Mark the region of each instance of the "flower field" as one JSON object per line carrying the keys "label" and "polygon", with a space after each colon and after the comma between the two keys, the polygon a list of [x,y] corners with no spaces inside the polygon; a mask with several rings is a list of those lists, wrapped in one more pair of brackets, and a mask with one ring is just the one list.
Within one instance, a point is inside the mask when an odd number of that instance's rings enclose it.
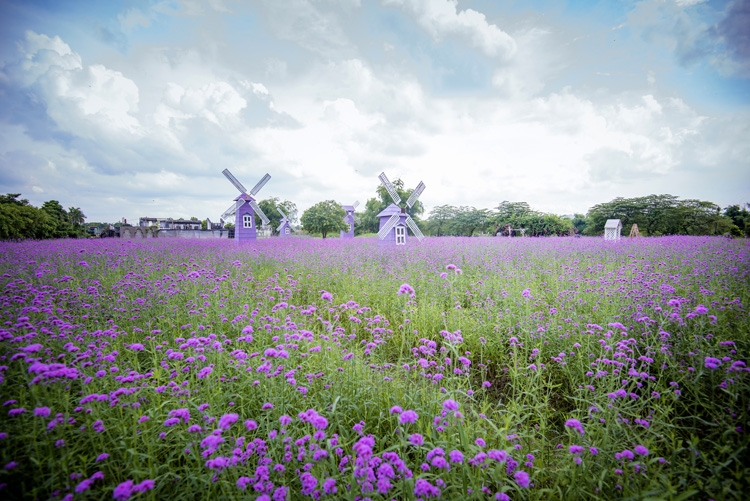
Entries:
{"label": "flower field", "polygon": [[376,240],[269,239],[241,245],[225,240],[76,240],[0,243],[0,493],[2,499],[259,499],[268,500],[307,499],[747,499],[750,482],[750,313],[750,248],[746,240],[690,237],[666,237],[607,242],[596,238],[506,239],[429,238],[404,248],[379,248]]}

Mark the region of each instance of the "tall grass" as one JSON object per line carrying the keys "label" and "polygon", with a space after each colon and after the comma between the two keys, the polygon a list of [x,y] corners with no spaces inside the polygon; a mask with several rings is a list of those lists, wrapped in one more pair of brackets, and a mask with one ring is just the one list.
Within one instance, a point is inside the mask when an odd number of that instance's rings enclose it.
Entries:
{"label": "tall grass", "polygon": [[597,239],[431,239],[403,248],[379,248],[375,239],[263,240],[239,246],[227,241],[61,241],[0,244],[0,401],[5,402],[0,418],[1,496],[8,499],[192,499],[241,498],[276,499],[507,499],[743,499],[750,484],[748,351],[750,251],[746,242],[711,238],[676,237],[607,242]]}

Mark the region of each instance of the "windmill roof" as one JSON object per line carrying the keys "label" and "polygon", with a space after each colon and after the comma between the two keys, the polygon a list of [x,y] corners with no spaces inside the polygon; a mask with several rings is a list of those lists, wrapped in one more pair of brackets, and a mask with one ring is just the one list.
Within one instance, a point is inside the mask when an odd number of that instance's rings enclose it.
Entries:
{"label": "windmill roof", "polygon": [[234,199],[235,201],[240,200],[250,201],[254,201],[255,199],[251,196],[246,193],[242,193]]}
{"label": "windmill roof", "polygon": [[346,211],[353,211],[356,209],[351,205],[342,205],[342,208]]}
{"label": "windmill roof", "polygon": [[376,217],[380,218],[383,217],[389,217],[393,215],[394,214],[401,214],[401,208],[394,204],[391,204],[379,213]]}

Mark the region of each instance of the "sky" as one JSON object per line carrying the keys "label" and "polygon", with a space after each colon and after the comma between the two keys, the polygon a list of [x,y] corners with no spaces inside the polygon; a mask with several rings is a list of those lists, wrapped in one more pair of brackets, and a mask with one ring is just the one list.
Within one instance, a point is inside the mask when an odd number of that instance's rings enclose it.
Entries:
{"label": "sky", "polygon": [[559,214],[585,213],[591,206],[617,198],[664,194],[710,201],[722,206],[750,203],[750,0],[707,1],[697,0],[258,0],[250,1],[212,0],[106,1],[0,0],[0,193],[19,193],[37,207],[49,199],[84,210],[88,222],[136,222],[139,217],[208,218],[215,222],[239,193],[220,173],[226,167],[249,189],[267,172],[272,177],[256,198],[276,197],[296,203],[300,213],[317,202],[332,199],[345,205],[375,197],[380,172],[412,189],[423,180],[425,217],[434,206],[449,205],[492,209],[503,201],[526,202],[536,210]]}

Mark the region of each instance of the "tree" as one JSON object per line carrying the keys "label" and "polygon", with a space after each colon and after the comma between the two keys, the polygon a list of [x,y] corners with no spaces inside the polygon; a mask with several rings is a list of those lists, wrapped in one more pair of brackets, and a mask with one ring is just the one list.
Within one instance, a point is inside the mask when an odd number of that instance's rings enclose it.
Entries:
{"label": "tree", "polygon": [[450,235],[454,235],[453,228],[457,215],[458,210],[456,207],[448,205],[441,205],[433,208],[427,218],[426,233],[436,236]]}
{"label": "tree", "polygon": [[731,232],[734,225],[732,219],[726,215],[722,215],[720,207],[713,203],[694,199],[681,200],[671,195],[649,195],[649,196],[627,199],[618,197],[611,201],[595,205],[589,211],[587,216],[588,222],[585,232],[590,235],[601,235],[607,219],[621,219],[623,226],[623,233],[628,234],[633,224],[637,224],[641,233],[648,236],[677,234],[696,235],[718,235]]}
{"label": "tree", "polygon": [[477,209],[473,207],[467,207],[463,206],[458,208],[456,215],[455,222],[456,229],[459,235],[472,237],[475,231],[482,231],[489,224],[490,214],[487,209]]}
{"label": "tree", "polygon": [[51,238],[63,238],[76,235],[72,227],[68,221],[68,214],[57,200],[51,200],[43,203],[41,209],[43,211],[51,218],[55,225]]}
{"label": "tree", "polygon": [[740,207],[738,204],[729,206],[725,208],[724,215],[730,218],[736,227],[736,230],[732,229],[732,233],[738,236],[742,235],[746,236],[750,236],[750,210],[750,203],[746,203],[744,207]]}
{"label": "tree", "polygon": [[[282,201],[277,197],[272,197],[258,202],[259,206],[269,220],[269,224],[274,234],[278,234],[277,229],[281,223],[282,218],[277,209],[280,208],[285,213],[289,220],[290,224],[296,223],[298,210],[296,206],[293,202],[286,200]],[[260,218],[257,214],[255,217],[256,225],[262,224]]]}
{"label": "tree", "polygon": [[346,213],[339,203],[334,200],[326,200],[318,203],[306,210],[301,217],[302,224],[305,231],[315,233],[321,233],[323,238],[326,238],[327,234],[331,232],[347,230],[343,219]]}
{"label": "tree", "polygon": [[576,213],[571,221],[573,226],[576,231],[576,233],[580,234],[584,233],[586,227],[588,223],[586,216],[582,214]]}

